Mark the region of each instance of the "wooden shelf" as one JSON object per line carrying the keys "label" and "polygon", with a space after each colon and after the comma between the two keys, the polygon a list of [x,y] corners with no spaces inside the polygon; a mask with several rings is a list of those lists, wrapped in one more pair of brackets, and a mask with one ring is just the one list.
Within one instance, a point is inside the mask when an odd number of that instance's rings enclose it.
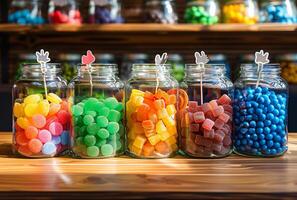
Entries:
{"label": "wooden shelf", "polygon": [[255,198],[276,199],[292,197],[297,195],[296,187],[297,177],[297,135],[291,134],[289,138],[289,151],[282,157],[265,159],[240,157],[235,155],[220,159],[190,159],[179,156],[174,158],[157,160],[141,159],[134,159],[125,157],[109,159],[74,159],[67,157],[44,159],[26,159],[14,157],[11,152],[11,135],[0,132],[0,198],[11,199],[15,198],[36,199],[41,196],[45,199],[53,199],[53,197],[77,199],[96,199],[115,199],[119,198],[132,199],[138,198],[165,199],[194,199],[199,198],[226,199],[239,198],[250,199]]}

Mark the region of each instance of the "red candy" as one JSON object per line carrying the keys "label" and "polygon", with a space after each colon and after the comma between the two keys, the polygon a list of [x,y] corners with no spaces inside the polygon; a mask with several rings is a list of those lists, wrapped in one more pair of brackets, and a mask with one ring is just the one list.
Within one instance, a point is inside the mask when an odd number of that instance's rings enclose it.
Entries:
{"label": "red candy", "polygon": [[195,122],[196,123],[200,123],[204,122],[205,118],[204,113],[202,112],[196,112],[193,114],[193,118]]}
{"label": "red candy", "polygon": [[56,115],[58,119],[61,124],[66,124],[69,120],[70,116],[68,112],[64,110],[60,110]]}
{"label": "red candy", "polygon": [[204,129],[210,131],[214,125],[215,124],[212,120],[208,119],[207,119],[203,122],[202,127]]}
{"label": "red candy", "polygon": [[231,104],[231,98],[225,94],[224,95],[220,97],[217,101],[218,104],[222,105]]}

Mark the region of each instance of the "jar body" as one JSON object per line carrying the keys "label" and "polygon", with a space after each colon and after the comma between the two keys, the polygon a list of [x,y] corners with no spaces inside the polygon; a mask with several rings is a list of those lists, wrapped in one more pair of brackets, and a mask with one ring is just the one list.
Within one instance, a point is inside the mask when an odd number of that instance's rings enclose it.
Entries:
{"label": "jar body", "polygon": [[270,0],[268,1],[263,3],[261,7],[261,19],[260,17],[261,22],[268,23],[279,23],[292,24],[297,23],[297,11],[295,3],[293,0]]}
{"label": "jar body", "polygon": [[51,24],[81,24],[82,22],[82,18],[81,13],[79,9],[79,5],[78,0],[50,0],[49,5],[48,16],[50,25]]}
{"label": "jar body", "polygon": [[186,23],[209,25],[215,24],[219,22],[220,14],[220,8],[219,3],[215,0],[195,0],[187,3],[184,19]]}
{"label": "jar body", "polygon": [[235,23],[250,24],[254,24],[258,22],[259,14],[259,10],[258,6],[257,1],[253,0],[231,0],[230,2],[226,3],[223,7],[224,22],[227,23]]}
{"label": "jar body", "polygon": [[89,22],[93,24],[97,24],[116,23],[123,23],[123,18],[121,14],[121,6],[120,1],[116,0],[103,1],[93,0],[91,2],[90,0],[89,17]]}
{"label": "jar body", "polygon": [[125,127],[123,126],[124,104],[124,85],[113,73],[112,68],[108,67],[112,65],[94,64],[95,71],[91,73],[92,79],[92,87],[90,83],[90,75],[86,72],[82,72],[75,78],[71,82],[68,87],[69,89],[69,101],[72,102],[72,107],[71,145],[74,153],[81,158],[101,158],[114,157],[123,154],[125,151]]}
{"label": "jar body", "polygon": [[10,6],[8,20],[9,23],[15,23],[23,25],[35,25],[44,24],[46,20],[42,17],[41,2],[37,0],[32,1],[18,0],[13,0]]}
{"label": "jar body", "polygon": [[134,65],[132,77],[131,77],[126,86],[126,93],[127,97],[126,106],[126,121],[128,145],[128,152],[132,157],[143,158],[165,158],[170,157],[175,154],[178,148],[177,141],[178,136],[176,118],[176,107],[178,83],[172,76],[171,78],[169,71],[165,72],[158,72],[155,65],[144,65]]}
{"label": "jar body", "polygon": [[297,84],[297,54],[287,54],[289,55],[285,55],[280,58],[279,57],[280,64],[281,62],[282,73],[282,77],[289,83],[293,84]]}
{"label": "jar body", "polygon": [[[205,71],[203,74],[199,71],[196,70],[197,65],[186,66],[187,70],[185,81],[182,85],[183,90],[181,90],[180,95],[184,94],[186,100],[184,104],[179,104],[180,114],[181,140],[181,148],[183,152],[192,157],[205,158],[215,158],[228,156],[232,151],[232,119],[233,113],[231,104],[233,92],[233,84],[224,74],[224,65],[206,65]],[[201,75],[203,79],[201,92]]]}
{"label": "jar body", "polygon": [[48,96],[45,96],[43,78],[42,80],[40,71],[30,67],[31,72],[26,72],[27,76],[23,74],[21,78],[14,84],[13,91],[13,149],[15,153],[27,157],[52,157],[60,154],[69,147],[69,132],[70,116],[68,108],[68,104],[66,99],[67,85],[65,80],[58,75],[48,74],[46,78]]}
{"label": "jar body", "polygon": [[236,153],[243,155],[261,157],[271,157],[283,155],[287,150],[287,139],[288,135],[287,122],[288,91],[287,84],[279,75],[279,65],[264,65],[263,70],[258,87],[256,86],[257,78],[256,66],[250,65],[243,65],[241,68],[241,77],[235,82],[234,105],[234,123],[235,127],[234,142],[234,149]]}
{"label": "jar body", "polygon": [[156,0],[146,0],[144,6],[144,21],[150,23],[156,23],[169,24],[173,24],[177,23],[178,19],[178,17],[175,10],[175,2],[172,0],[160,0],[162,1]]}

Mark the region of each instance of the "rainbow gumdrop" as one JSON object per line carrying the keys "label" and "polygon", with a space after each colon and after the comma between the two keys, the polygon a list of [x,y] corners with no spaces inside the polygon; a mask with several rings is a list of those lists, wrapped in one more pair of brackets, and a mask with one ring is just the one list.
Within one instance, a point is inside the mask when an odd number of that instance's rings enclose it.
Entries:
{"label": "rainbow gumdrop", "polygon": [[[57,94],[49,93],[46,98],[43,94],[33,94],[25,97],[22,102],[19,98],[14,104],[13,111],[15,128],[14,129],[14,136],[13,143],[15,152],[27,157],[52,157],[58,155],[68,148],[69,142],[69,131],[70,115],[67,109],[65,111],[65,105],[68,105],[67,101],[60,98]],[[65,142],[62,143],[61,136],[62,133],[64,133],[63,137]]]}

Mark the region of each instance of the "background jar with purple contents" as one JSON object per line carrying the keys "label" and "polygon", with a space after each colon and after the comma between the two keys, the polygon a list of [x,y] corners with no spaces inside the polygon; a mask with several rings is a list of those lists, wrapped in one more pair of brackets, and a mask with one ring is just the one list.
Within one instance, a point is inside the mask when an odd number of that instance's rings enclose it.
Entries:
{"label": "background jar with purple contents", "polygon": [[182,89],[179,94],[187,93],[182,96],[188,96],[188,101],[180,112],[181,146],[181,150],[189,156],[203,158],[210,158],[223,157],[229,155],[232,151],[232,109],[231,102],[233,90],[233,83],[225,76],[225,66],[220,64],[209,64],[205,65],[204,70],[200,65],[194,64],[188,64],[186,67],[186,74],[184,82],[180,85]]}

